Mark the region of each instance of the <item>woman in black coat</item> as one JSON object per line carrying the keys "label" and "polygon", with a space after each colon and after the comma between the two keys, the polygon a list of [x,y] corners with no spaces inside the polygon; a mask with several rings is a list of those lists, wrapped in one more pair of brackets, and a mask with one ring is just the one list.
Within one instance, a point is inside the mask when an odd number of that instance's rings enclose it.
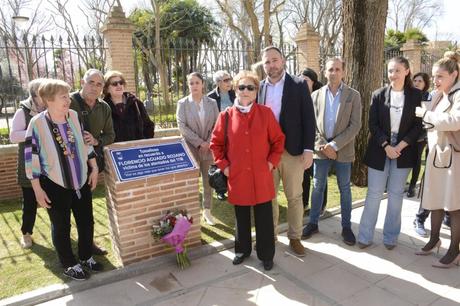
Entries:
{"label": "woman in black coat", "polygon": [[115,133],[115,142],[152,138],[154,137],[154,124],[149,117],[144,105],[135,95],[125,91],[126,82],[121,72],[111,70],[104,75],[105,83],[103,90],[104,100],[108,103],[112,110],[113,125]]}
{"label": "woman in black coat", "polygon": [[386,248],[390,250],[396,246],[401,226],[401,211],[405,185],[411,168],[415,165],[417,153],[416,145],[421,129],[421,119],[415,116],[415,108],[421,105],[422,96],[421,91],[413,87],[410,74],[409,63],[405,57],[395,57],[389,61],[388,66],[389,85],[373,92],[369,115],[369,126],[370,136],[364,162],[368,165],[368,189],[363,213],[361,217],[358,239],[359,248],[364,248],[372,244],[381,200],[386,189],[388,193],[388,201],[383,232],[383,242]]}

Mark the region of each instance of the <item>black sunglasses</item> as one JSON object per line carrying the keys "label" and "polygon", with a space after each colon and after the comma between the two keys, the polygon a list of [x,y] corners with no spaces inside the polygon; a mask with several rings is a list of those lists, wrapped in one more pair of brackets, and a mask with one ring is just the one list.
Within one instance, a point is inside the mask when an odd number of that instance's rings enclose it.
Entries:
{"label": "black sunglasses", "polygon": [[114,81],[110,83],[110,85],[116,87],[118,85],[125,85],[125,81],[121,80],[117,81]]}
{"label": "black sunglasses", "polygon": [[253,91],[257,88],[253,85],[239,85],[238,88],[239,91],[244,91],[246,89],[249,91]]}

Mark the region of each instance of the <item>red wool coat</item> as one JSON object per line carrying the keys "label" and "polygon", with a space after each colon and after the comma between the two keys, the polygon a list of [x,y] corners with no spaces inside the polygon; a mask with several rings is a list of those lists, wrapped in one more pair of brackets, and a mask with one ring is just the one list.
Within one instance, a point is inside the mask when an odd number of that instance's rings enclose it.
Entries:
{"label": "red wool coat", "polygon": [[265,106],[254,103],[249,113],[242,113],[234,106],[229,109],[229,117],[227,135],[227,155],[224,154],[225,111],[220,113],[211,137],[210,147],[216,164],[222,171],[229,165],[228,190],[228,200],[231,204],[250,206],[270,201],[275,197],[275,193],[272,174],[269,170],[269,160],[275,168],[280,161],[284,148],[285,137],[271,110]]}

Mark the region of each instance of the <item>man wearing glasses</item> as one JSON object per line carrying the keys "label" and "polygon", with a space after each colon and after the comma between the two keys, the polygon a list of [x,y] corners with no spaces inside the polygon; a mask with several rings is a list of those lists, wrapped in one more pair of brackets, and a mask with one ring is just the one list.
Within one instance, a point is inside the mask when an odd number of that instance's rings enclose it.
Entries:
{"label": "man wearing glasses", "polygon": [[[70,94],[71,102],[70,108],[77,112],[84,129],[83,134],[84,141],[88,144],[93,146],[97,155],[102,155],[102,150],[103,146],[108,145],[114,142],[115,137],[110,106],[100,98],[104,84],[103,73],[96,69],[88,69],[81,80],[81,90]],[[94,255],[106,255],[107,251],[93,243],[92,251]],[[98,161],[99,172],[103,170],[103,165]],[[104,159],[100,159],[102,164]],[[94,236],[94,227],[93,234]]]}

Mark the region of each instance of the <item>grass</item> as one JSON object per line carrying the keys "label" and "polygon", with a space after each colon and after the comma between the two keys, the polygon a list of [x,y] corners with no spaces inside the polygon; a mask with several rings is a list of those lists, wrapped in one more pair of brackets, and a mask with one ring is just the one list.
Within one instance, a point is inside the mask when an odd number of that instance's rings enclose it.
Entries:
{"label": "grass", "polygon": [[[20,245],[22,216],[20,200],[12,200],[0,202],[0,242],[2,246],[0,250],[0,299],[19,294],[35,289],[53,284],[59,284],[69,281],[61,274],[63,272],[51,241],[49,218],[45,210],[40,207],[37,211],[37,217],[33,233],[34,245],[31,249],[23,250]],[[94,195],[93,208],[95,220],[95,241],[106,248],[111,250],[111,244],[107,224],[108,220],[103,187],[98,187]],[[112,270],[118,265],[111,251],[108,256],[98,258],[105,266],[107,270]],[[72,220],[71,240],[75,255],[77,253],[77,238],[76,227]]]}
{"label": "grass", "polygon": [[[205,244],[225,239],[232,238],[234,234],[235,219],[234,218],[234,207],[225,201],[220,201],[214,197],[213,199],[212,214],[214,217],[216,224],[215,226],[210,226],[203,222],[202,223],[202,228],[201,239],[203,244]],[[331,209],[340,205],[340,195],[335,175],[331,175],[328,179],[328,194],[327,209]],[[286,222],[287,206],[287,201],[284,195],[281,184],[278,198],[280,219],[279,223]],[[352,186],[352,197],[353,201],[365,198],[367,190],[367,188]]]}
{"label": "grass", "polygon": [[[0,255],[0,299],[16,295],[53,284],[59,284],[70,281],[62,275],[62,270],[51,242],[49,220],[47,212],[39,207],[33,236],[34,240],[34,245],[31,249],[25,250],[20,247],[22,214],[20,199],[0,202]],[[108,271],[120,266],[113,254],[108,227],[108,220],[105,200],[104,187],[99,186],[94,193],[93,201],[95,222],[95,242],[109,250],[109,255],[96,258],[102,262]],[[210,226],[202,223],[202,240],[204,244],[233,237],[234,231],[234,213],[233,206],[224,201],[220,201],[214,198],[212,212],[217,222],[216,226]],[[328,208],[339,205],[339,195],[334,176],[329,176]],[[282,191],[279,196],[280,210],[280,223],[286,221],[286,200]],[[366,188],[360,188],[352,186],[353,200],[365,197]],[[76,227],[73,222],[71,236],[75,255],[77,253],[76,243],[77,239]]]}

